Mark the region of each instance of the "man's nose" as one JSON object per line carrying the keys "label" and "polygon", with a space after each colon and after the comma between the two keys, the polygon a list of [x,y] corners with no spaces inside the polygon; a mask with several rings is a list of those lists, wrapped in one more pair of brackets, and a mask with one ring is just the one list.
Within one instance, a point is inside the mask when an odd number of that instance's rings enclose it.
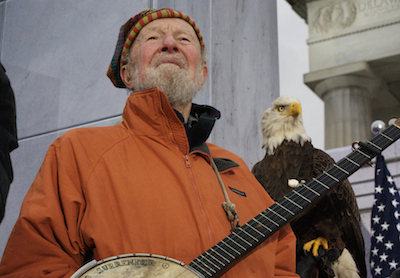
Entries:
{"label": "man's nose", "polygon": [[164,39],[162,49],[163,52],[178,52],[178,47],[176,39],[171,35],[167,35]]}

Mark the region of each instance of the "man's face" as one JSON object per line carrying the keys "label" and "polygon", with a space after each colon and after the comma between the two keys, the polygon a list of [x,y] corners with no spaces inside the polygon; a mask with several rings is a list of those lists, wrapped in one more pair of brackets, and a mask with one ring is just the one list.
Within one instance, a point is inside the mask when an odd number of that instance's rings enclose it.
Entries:
{"label": "man's face", "polygon": [[135,91],[157,87],[164,91],[172,105],[183,106],[190,102],[197,92],[201,89],[207,74],[207,68],[201,57],[201,47],[198,39],[191,25],[181,19],[171,18],[156,20],[148,24],[140,31],[133,44],[130,50],[129,63],[121,68],[121,77],[127,75],[129,79],[123,79],[128,88]]}
{"label": "man's face", "polygon": [[149,67],[156,68],[164,64],[168,64],[172,67],[179,67],[187,70],[192,81],[196,78],[198,68],[201,63],[201,46],[192,26],[182,19],[174,18],[165,18],[156,20],[146,25],[139,33],[134,42],[130,52],[131,58],[139,72],[141,81],[145,77],[146,71]]}

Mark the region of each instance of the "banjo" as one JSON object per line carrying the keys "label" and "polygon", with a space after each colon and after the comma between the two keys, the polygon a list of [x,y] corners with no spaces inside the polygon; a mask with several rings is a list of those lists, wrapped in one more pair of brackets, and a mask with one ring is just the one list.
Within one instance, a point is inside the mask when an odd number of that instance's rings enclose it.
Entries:
{"label": "banjo", "polygon": [[70,278],[100,278],[104,277],[111,278],[148,278],[153,277],[168,278],[173,277],[196,278],[201,277],[205,278],[221,276],[239,260],[281,228],[288,223],[306,207],[340,182],[348,177],[400,138],[400,119],[397,119],[394,124],[390,126],[366,143],[358,142],[359,147],[355,149],[348,155],[330,168],[316,177],[310,180],[302,186],[296,188],[271,206],[237,229],[228,236],[195,259],[188,265],[168,257],[150,254],[128,254],[111,257],[98,261],[94,260],[84,265],[73,274]]}

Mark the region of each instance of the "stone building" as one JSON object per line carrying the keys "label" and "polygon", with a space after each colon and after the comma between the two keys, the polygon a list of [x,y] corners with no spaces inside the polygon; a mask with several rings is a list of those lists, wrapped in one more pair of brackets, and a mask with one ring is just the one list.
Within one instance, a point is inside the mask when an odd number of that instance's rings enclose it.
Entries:
{"label": "stone building", "polygon": [[309,72],[304,75],[304,81],[325,103],[325,148],[329,149],[349,145],[356,140],[367,140],[370,136],[370,125],[376,119],[380,119],[385,122],[394,117],[400,116],[400,2],[396,0],[288,0],[294,9],[308,24],[309,36],[307,40],[309,52]]}

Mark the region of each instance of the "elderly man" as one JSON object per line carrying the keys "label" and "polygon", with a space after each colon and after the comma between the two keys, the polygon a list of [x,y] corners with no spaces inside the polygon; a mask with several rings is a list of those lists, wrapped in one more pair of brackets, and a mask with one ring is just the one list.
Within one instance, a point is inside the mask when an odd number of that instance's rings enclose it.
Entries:
{"label": "elderly man", "polygon": [[[200,255],[231,234],[232,229],[241,230],[253,238],[265,224],[261,223],[247,231],[238,226],[238,214],[242,225],[274,203],[258,183],[241,158],[212,144],[205,143],[219,114],[213,107],[192,104],[193,96],[203,87],[207,74],[204,45],[200,31],[192,19],[182,13],[168,9],[145,11],[130,19],[121,29],[116,49],[108,73],[115,86],[132,90],[123,113],[123,122],[117,126],[110,127],[77,129],[67,132],[51,145],[41,168],[23,203],[20,216],[11,235],[0,266],[0,277],[69,277],[89,260],[100,260],[124,254],[142,253],[166,256],[193,266],[194,272],[209,277],[217,272],[225,277],[295,277],[295,238],[288,224],[249,251],[246,239],[233,235],[238,244],[224,243],[230,251],[217,250],[215,255]],[[155,257],[138,263],[137,257],[93,269],[105,278],[110,268],[128,271],[120,266],[130,264],[140,265],[139,269],[151,269]],[[208,259],[209,267],[195,260],[199,257]],[[247,248],[247,256],[236,256],[245,253],[241,248]]]}

